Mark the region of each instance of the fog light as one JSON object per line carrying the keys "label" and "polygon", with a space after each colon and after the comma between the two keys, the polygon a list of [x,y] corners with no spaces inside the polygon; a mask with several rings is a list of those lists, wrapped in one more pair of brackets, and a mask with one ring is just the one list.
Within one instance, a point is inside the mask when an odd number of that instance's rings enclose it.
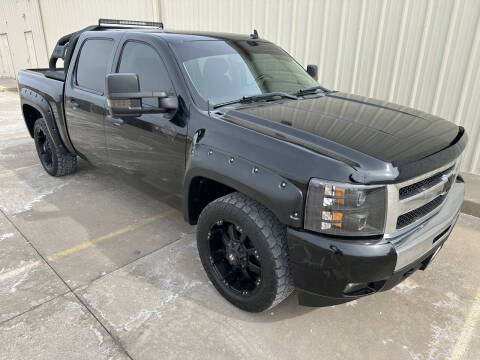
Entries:
{"label": "fog light", "polygon": [[354,292],[366,287],[368,285],[365,283],[348,283],[345,287],[343,292],[346,294]]}
{"label": "fog light", "polygon": [[385,280],[373,282],[363,283],[348,283],[345,287],[343,293],[346,296],[358,297],[372,294],[380,290],[385,284]]}

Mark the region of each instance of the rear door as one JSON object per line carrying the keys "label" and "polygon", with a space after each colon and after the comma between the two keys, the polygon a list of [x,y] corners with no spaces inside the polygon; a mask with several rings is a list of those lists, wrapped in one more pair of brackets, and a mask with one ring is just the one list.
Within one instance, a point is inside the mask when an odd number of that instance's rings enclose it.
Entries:
{"label": "rear door", "polygon": [[65,90],[65,111],[68,130],[71,141],[76,150],[96,166],[108,162],[108,154],[106,150],[105,128],[104,126],[106,113],[105,78],[107,71],[111,66],[114,57],[115,41],[114,37],[95,37],[81,38],[77,44],[79,48],[76,61],[71,63],[69,72],[67,76]]}
{"label": "rear door", "polygon": [[[174,114],[144,114],[138,117],[127,116],[119,118],[108,116],[105,125],[108,149],[110,156],[110,160],[114,165],[137,175],[143,180],[157,188],[170,194],[181,194],[182,181],[185,167],[185,152],[187,127],[183,124],[177,124]],[[177,96],[170,76],[168,72],[160,50],[150,43],[136,39],[127,39],[121,46],[121,51],[116,65],[113,70],[119,73],[135,73],[139,75],[140,91],[165,91],[171,96]],[[142,106],[158,106],[154,99],[142,99]]]}

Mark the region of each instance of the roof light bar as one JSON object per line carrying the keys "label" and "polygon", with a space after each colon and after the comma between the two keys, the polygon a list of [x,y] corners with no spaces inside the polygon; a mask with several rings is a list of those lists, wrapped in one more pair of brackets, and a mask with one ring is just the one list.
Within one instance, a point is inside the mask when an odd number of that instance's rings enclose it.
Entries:
{"label": "roof light bar", "polygon": [[100,18],[98,22],[99,26],[108,24],[113,25],[139,26],[156,27],[163,29],[163,23],[161,22],[140,21],[134,20],[109,19],[106,19]]}

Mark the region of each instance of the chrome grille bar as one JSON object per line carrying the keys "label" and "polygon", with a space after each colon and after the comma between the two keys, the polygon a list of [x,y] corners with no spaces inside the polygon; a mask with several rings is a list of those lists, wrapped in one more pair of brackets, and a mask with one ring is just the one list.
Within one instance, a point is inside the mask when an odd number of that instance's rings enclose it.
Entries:
{"label": "chrome grille bar", "polygon": [[[456,164],[456,160],[442,167],[401,183],[387,185],[387,195],[388,209],[386,217],[385,237],[392,237],[396,236],[400,233],[406,231],[417,224],[418,222],[426,219],[430,216],[434,214],[440,209],[441,205],[430,212],[412,222],[404,227],[400,228],[397,225],[397,221],[400,216],[421,208],[432,202],[441,196],[446,196],[450,187],[448,183],[453,181],[458,171]],[[431,187],[424,186],[423,191],[400,200],[400,189],[416,183],[421,182],[442,172],[446,172],[441,177],[439,182],[434,182]]]}
{"label": "chrome grille bar", "polygon": [[424,189],[423,191],[405,199],[399,201],[400,213],[402,214],[410,211],[420,207],[428,203],[440,195],[444,195],[445,192],[444,187],[448,182],[450,177],[453,173],[453,170],[452,170],[442,175],[440,182],[436,184],[431,187]]}
{"label": "chrome grille bar", "polygon": [[442,175],[448,175],[454,168],[454,164],[452,166],[443,171],[441,171],[432,176],[420,181],[400,188],[399,191],[400,200],[403,200],[407,198],[415,195],[422,192],[431,187],[442,181]]}

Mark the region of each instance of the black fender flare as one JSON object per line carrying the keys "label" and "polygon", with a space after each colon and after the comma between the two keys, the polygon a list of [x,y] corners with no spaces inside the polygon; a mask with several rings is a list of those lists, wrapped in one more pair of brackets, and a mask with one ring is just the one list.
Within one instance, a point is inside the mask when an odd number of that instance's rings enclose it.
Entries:
{"label": "black fender flare", "polygon": [[[27,120],[23,111],[23,106],[28,105],[32,107],[38,111],[44,119],[46,123],[49,134],[53,141],[55,146],[61,148],[65,148],[65,147],[59,135],[54,115],[49,103],[43,96],[32,90],[27,88],[23,88],[20,92],[22,113],[27,127],[28,128]],[[33,131],[30,132],[31,137],[33,137]]]}
{"label": "black fender flare", "polygon": [[189,220],[189,194],[192,181],[197,177],[202,177],[219,182],[254,199],[272,211],[283,224],[298,228],[303,226],[303,207],[304,201],[302,192],[294,183],[270,170],[266,167],[236,155],[202,144],[197,144],[189,153],[184,182],[184,190],[183,205],[185,220]]}

